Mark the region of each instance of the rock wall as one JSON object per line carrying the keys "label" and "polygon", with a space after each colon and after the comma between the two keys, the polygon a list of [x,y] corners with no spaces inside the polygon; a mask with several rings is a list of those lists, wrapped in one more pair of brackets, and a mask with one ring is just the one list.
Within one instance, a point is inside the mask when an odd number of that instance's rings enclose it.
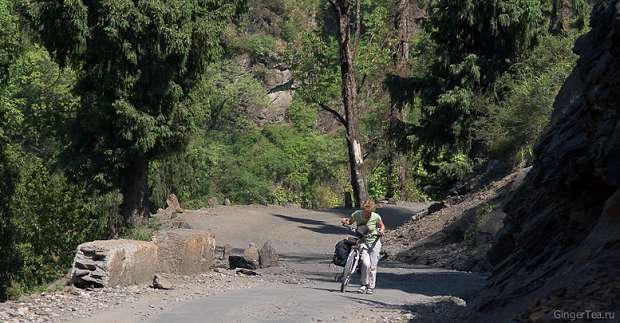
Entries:
{"label": "rock wall", "polygon": [[533,168],[517,193],[504,209],[508,215],[498,241],[488,254],[494,269],[486,290],[475,300],[463,317],[470,322],[507,322],[512,320],[535,322],[557,322],[558,316],[579,312],[614,312],[618,321],[620,313],[620,42],[620,0],[600,2],[593,11],[591,22],[592,30],[578,40],[574,50],[580,55],[577,66],[566,81],[556,100],[550,126],[535,148],[536,157]]}

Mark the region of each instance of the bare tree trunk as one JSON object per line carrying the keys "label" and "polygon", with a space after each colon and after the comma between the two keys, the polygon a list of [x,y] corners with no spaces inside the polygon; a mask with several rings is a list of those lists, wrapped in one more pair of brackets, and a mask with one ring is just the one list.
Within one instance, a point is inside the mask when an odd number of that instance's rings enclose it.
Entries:
{"label": "bare tree trunk", "polygon": [[126,175],[126,179],[122,188],[123,202],[120,208],[120,212],[125,226],[130,227],[135,227],[141,225],[148,216],[149,209],[147,200],[148,188],[148,160],[143,156],[139,156],[135,158],[130,166]]}
{"label": "bare tree trunk", "polygon": [[[351,179],[351,183],[354,195],[356,207],[360,207],[363,201],[368,200],[368,193],[366,183],[366,178],[362,148],[361,143],[361,136],[359,130],[360,112],[357,103],[357,84],[355,74],[354,61],[360,38],[361,26],[360,0],[329,0],[333,7],[338,17],[339,22],[338,35],[340,51],[340,61],[342,84],[342,98],[345,114],[344,116],[347,133],[347,139]],[[355,10],[353,13],[353,22],[351,18],[353,8]]]}
{"label": "bare tree trunk", "polygon": [[394,25],[398,32],[398,39],[397,50],[395,51],[394,60],[395,70],[400,73],[407,64],[410,50],[410,40],[412,29],[411,9],[410,0],[397,0],[396,9],[396,18],[394,22]]}

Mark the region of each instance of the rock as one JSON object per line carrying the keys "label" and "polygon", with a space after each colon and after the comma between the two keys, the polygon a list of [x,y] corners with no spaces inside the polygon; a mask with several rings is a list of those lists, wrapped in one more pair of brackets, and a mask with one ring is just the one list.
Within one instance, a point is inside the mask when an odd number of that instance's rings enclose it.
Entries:
{"label": "rock", "polygon": [[168,290],[173,288],[172,284],[165,278],[159,274],[155,274],[153,279],[152,286],[154,288]]}
{"label": "rock", "polygon": [[161,226],[160,230],[183,229],[191,229],[193,228],[188,222],[177,219],[176,220],[166,221],[163,222]]}
{"label": "rock", "polygon": [[157,265],[158,247],[151,242],[128,240],[108,240],[106,241],[96,241],[84,243],[78,246],[71,272],[71,283],[78,287],[101,287],[139,284],[149,282],[152,278]]}
{"label": "rock", "polygon": [[212,208],[213,208],[219,205],[219,202],[217,198],[215,197],[209,197],[207,201],[209,207]]}
{"label": "rock", "polygon": [[237,275],[238,274],[242,274],[250,276],[255,276],[259,275],[258,273],[252,270],[247,269],[243,268],[240,268],[236,270]]}
{"label": "rock", "polygon": [[267,241],[259,251],[259,263],[261,268],[266,268],[278,265],[279,257],[276,250],[272,245],[270,241]]}
{"label": "rock", "polygon": [[175,230],[158,231],[153,238],[153,242],[158,248],[158,272],[188,275],[209,271],[213,264],[215,259],[215,238],[210,232],[201,230],[173,229]]}
{"label": "rock", "polygon": [[620,219],[620,188],[618,188],[614,194],[606,201],[604,207],[604,211],[603,211],[606,216],[613,219]]}
{"label": "rock", "polygon": [[232,204],[230,200],[231,199],[225,198],[224,201],[224,205],[227,206],[231,206]]}
{"label": "rock", "polygon": [[273,113],[271,122],[283,121],[285,117],[287,109],[291,104],[293,100],[293,91],[279,91],[268,94],[268,99],[270,103],[270,109]]}
{"label": "rock", "polygon": [[427,212],[429,215],[439,211],[446,207],[446,205],[443,201],[441,202],[437,202],[432,204],[428,207]]}
{"label": "rock", "polygon": [[174,212],[178,213],[182,213],[183,211],[183,209],[181,207],[177,197],[175,194],[170,194],[166,200],[166,203],[168,207],[167,209],[171,210]]}
{"label": "rock", "polygon": [[242,256],[238,256],[232,255],[230,256],[229,257],[229,267],[230,269],[243,268],[254,270],[258,269],[258,266],[257,262],[254,262],[249,260]]}
{"label": "rock", "polygon": [[231,254],[232,254],[233,250],[233,249],[232,245],[228,244],[226,244],[223,249],[223,259],[228,259]]}
{"label": "rock", "polygon": [[247,247],[244,251],[244,255],[246,259],[253,262],[257,264],[259,263],[259,253],[254,243],[250,243],[248,249]]}
{"label": "rock", "polygon": [[483,219],[479,226],[479,232],[489,234],[494,237],[504,226],[504,220],[507,214],[500,210],[495,210]]}
{"label": "rock", "polygon": [[286,87],[286,85],[290,83],[292,79],[292,75],[291,71],[287,69],[283,70],[273,69],[268,71],[265,75],[264,80],[265,85],[269,90],[267,91],[272,92],[279,88]]}

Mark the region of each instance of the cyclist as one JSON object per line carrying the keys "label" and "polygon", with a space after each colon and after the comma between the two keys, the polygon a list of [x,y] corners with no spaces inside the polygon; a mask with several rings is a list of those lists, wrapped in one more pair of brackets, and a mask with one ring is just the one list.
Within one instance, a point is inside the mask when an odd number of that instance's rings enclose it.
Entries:
{"label": "cyclist", "polygon": [[385,226],[380,215],[375,212],[375,204],[371,201],[365,201],[362,205],[362,209],[354,212],[349,218],[341,218],[341,224],[351,225],[355,223],[359,226],[364,225],[368,227],[368,234],[363,237],[361,241],[364,245],[361,254],[361,286],[359,290],[360,293],[373,294],[376,283],[377,266],[381,249],[381,242],[379,238],[385,232]]}

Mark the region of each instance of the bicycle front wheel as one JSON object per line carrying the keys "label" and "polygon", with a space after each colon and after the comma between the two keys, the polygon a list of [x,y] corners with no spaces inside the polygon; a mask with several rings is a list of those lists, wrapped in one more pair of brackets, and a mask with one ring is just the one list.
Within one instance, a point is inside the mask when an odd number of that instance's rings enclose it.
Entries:
{"label": "bicycle front wheel", "polygon": [[342,276],[341,281],[341,285],[340,292],[344,293],[347,286],[352,276],[355,263],[357,256],[357,250],[353,249],[349,254],[346,263],[344,267]]}

